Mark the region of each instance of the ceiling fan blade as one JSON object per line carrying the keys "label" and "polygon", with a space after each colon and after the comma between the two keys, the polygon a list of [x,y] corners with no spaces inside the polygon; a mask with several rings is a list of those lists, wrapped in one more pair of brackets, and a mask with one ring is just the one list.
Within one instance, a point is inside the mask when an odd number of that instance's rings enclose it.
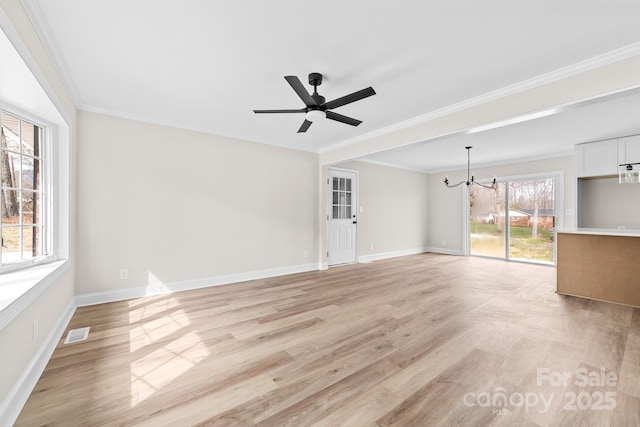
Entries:
{"label": "ceiling fan blade", "polygon": [[376,93],[372,87],[367,88],[342,97],[336,99],[328,102],[325,105],[327,109],[334,109],[347,104],[357,101],[376,94]]}
{"label": "ceiling fan blade", "polygon": [[306,109],[283,109],[279,110],[253,110],[255,114],[256,113],[304,113]]}
{"label": "ceiling fan blade", "polygon": [[326,111],[326,118],[329,119],[347,124],[354,126],[357,126],[362,123],[362,121],[349,117],[330,111]]}
{"label": "ceiling fan blade", "polygon": [[291,86],[307,107],[313,106],[317,106],[316,102],[307,91],[302,83],[297,76],[285,76],[285,78]]}
{"label": "ceiling fan blade", "polygon": [[297,132],[299,133],[303,133],[306,132],[311,125],[313,123],[310,121],[305,119],[305,120]]}

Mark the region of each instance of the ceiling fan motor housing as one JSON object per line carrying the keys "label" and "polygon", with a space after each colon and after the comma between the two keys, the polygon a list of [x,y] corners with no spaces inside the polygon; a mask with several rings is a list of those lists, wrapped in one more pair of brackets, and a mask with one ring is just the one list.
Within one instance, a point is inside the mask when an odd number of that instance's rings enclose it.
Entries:
{"label": "ceiling fan motor housing", "polygon": [[315,87],[321,85],[323,77],[322,74],[318,73],[310,73],[308,77],[309,81],[309,84]]}

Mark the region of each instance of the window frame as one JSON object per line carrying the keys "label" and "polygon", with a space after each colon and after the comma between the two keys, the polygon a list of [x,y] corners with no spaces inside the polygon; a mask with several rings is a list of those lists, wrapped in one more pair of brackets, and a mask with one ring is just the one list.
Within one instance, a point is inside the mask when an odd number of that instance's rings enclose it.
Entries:
{"label": "window frame", "polygon": [[[56,261],[54,231],[55,233],[54,214],[54,173],[53,144],[55,128],[52,124],[0,99],[0,112],[8,114],[37,126],[41,129],[39,158],[40,164],[41,188],[40,192],[41,198],[41,221],[42,255],[28,259],[5,264],[0,253],[0,275],[6,273],[27,269],[33,266]],[[0,221],[0,234],[2,231],[2,225]]]}

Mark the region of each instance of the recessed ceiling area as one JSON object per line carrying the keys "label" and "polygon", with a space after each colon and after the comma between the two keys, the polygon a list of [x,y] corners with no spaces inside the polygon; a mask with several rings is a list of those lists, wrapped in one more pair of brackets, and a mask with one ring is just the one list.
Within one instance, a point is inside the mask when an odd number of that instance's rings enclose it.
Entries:
{"label": "recessed ceiling area", "polygon": [[[24,0],[26,6],[80,110],[93,111],[312,152],[386,130],[402,122],[637,44],[640,40],[640,1],[610,0],[512,2],[500,0],[424,1],[416,0],[396,3],[380,0],[310,3],[291,0],[262,2],[245,0],[158,2],[153,0],[94,2],[79,0]],[[310,72],[321,72],[325,78],[320,91],[328,101],[372,85],[377,95],[340,108],[335,112],[364,121],[357,128],[329,120],[315,123],[306,134],[297,133],[302,118],[295,114],[254,115],[253,109],[292,109],[304,107],[283,77],[296,74],[305,83]],[[498,139],[507,129],[473,137],[479,146],[473,156],[482,156],[481,144],[487,144],[487,160],[498,161],[505,155],[490,145],[494,140],[509,147],[524,143]],[[602,129],[590,122],[574,140],[595,139],[587,132],[615,133],[611,123]],[[554,138],[552,142],[538,142],[537,151],[566,149],[563,138]],[[448,168],[449,164],[432,162],[410,166],[428,170]],[[437,142],[446,150],[460,151],[456,139]],[[396,162],[395,154],[375,154],[371,159]],[[564,115],[547,118],[548,127],[556,124]],[[532,134],[518,139],[533,141]],[[512,129],[526,129],[529,123]]]}
{"label": "recessed ceiling area", "polygon": [[428,173],[466,168],[467,155],[464,146],[473,146],[471,157],[474,167],[524,160],[572,154],[575,144],[624,136],[640,134],[640,91],[634,90],[568,108],[555,114],[476,133],[460,133],[434,140],[421,142],[364,156],[359,159]]}

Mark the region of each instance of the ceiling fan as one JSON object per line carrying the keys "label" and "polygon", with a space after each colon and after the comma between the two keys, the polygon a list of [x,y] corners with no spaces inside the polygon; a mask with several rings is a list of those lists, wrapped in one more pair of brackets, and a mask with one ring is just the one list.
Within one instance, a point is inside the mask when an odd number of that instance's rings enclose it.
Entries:
{"label": "ceiling fan", "polygon": [[358,126],[362,121],[336,113],[331,110],[376,94],[372,87],[367,88],[333,100],[326,102],[324,97],[318,94],[317,90],[317,86],[321,85],[323,77],[321,73],[310,73],[308,77],[309,82],[314,88],[313,94],[309,94],[297,76],[286,76],[284,77],[304,103],[306,108],[296,109],[266,110],[252,110],[256,113],[306,113],[305,119],[297,133],[302,133],[306,132],[313,122],[325,118],[354,126]]}

